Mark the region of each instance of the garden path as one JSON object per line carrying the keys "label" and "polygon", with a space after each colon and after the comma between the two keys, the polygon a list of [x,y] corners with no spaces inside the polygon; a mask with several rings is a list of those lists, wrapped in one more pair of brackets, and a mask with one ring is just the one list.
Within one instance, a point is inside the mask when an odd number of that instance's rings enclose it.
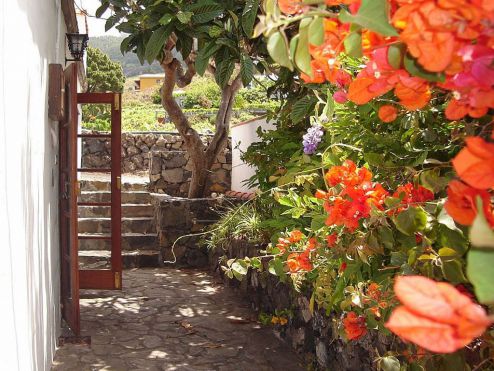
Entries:
{"label": "garden path", "polygon": [[156,268],[123,271],[123,291],[102,291],[84,290],[81,294],[82,335],[91,335],[92,346],[66,344],[57,351],[52,371],[85,370],[220,370],[280,370],[287,371],[303,370],[300,360],[288,346],[275,337],[270,329],[261,327],[257,322],[257,317],[247,303],[235,293],[214,280],[212,276],[203,271]]}

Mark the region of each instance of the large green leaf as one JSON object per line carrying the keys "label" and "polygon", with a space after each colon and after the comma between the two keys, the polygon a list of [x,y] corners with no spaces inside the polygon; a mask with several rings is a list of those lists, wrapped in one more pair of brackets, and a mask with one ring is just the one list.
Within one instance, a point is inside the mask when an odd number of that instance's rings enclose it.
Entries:
{"label": "large green leaf", "polygon": [[378,33],[385,36],[398,36],[398,31],[390,25],[388,17],[388,0],[362,0],[362,3],[356,15],[351,15],[347,10],[341,10],[339,18],[342,23],[352,23],[357,24],[362,27]]}
{"label": "large green leaf", "polygon": [[121,17],[116,15],[112,15],[106,20],[105,25],[105,31],[107,31],[109,30],[118,23],[121,18]]}
{"label": "large green leaf", "polygon": [[245,33],[248,37],[252,37],[255,22],[259,6],[259,0],[247,0],[244,7],[241,21],[242,27]]}
{"label": "large green leaf", "polygon": [[389,46],[387,58],[388,58],[388,62],[394,69],[398,69],[401,68],[405,47],[405,45],[401,43],[397,44],[394,44]]}
{"label": "large green leaf", "polygon": [[273,60],[283,66],[293,70],[293,66],[289,58],[288,45],[285,35],[279,31],[272,33],[268,40],[267,47],[269,53]]}
{"label": "large green leaf", "polygon": [[206,23],[214,19],[222,14],[224,10],[220,5],[216,4],[209,4],[205,5],[201,5],[193,8],[193,12],[194,14],[191,19],[193,23],[197,24]]}
{"label": "large green leaf", "polygon": [[165,14],[160,18],[159,23],[164,26],[165,26],[171,22],[173,20],[174,16],[171,14]]}
{"label": "large green leaf", "polygon": [[145,57],[150,65],[159,55],[162,50],[165,43],[171,33],[172,28],[168,25],[166,26],[162,26],[155,31],[154,31],[146,45]]}
{"label": "large green leaf", "polygon": [[309,43],[313,45],[319,46],[320,45],[324,42],[324,18],[322,17],[315,17],[309,26]]}
{"label": "large green leaf", "polygon": [[294,60],[295,63],[298,68],[307,75],[312,76],[311,57],[309,50],[309,27],[312,21],[312,18],[305,18],[300,22],[299,29],[299,36],[297,46],[295,51]]}
{"label": "large green leaf", "polygon": [[189,23],[193,15],[193,13],[191,12],[185,12],[179,11],[176,16],[179,21],[184,24]]}
{"label": "large green leaf", "polygon": [[195,63],[196,70],[199,75],[203,75],[207,68],[211,56],[219,50],[221,46],[212,41],[200,49],[197,55]]}
{"label": "large green leaf", "polygon": [[100,7],[98,7],[95,13],[95,16],[98,18],[100,18],[105,12],[108,8],[109,7],[109,3],[108,2],[104,2]]}
{"label": "large green leaf", "polygon": [[249,56],[243,55],[242,55],[240,68],[240,72],[243,85],[246,86],[252,81],[254,74],[255,67],[254,64]]}
{"label": "large green leaf", "polygon": [[474,287],[476,295],[479,301],[484,304],[494,304],[494,251],[490,250],[470,250],[467,256],[467,275]]}
{"label": "large green leaf", "polygon": [[483,211],[483,205],[480,196],[477,201],[477,209],[482,211],[478,212],[470,230],[470,240],[472,244],[475,248],[494,249],[494,233],[492,229],[487,221]]}
{"label": "large green leaf", "polygon": [[424,230],[427,224],[427,214],[422,208],[418,207],[409,207],[409,208],[399,213],[397,216],[393,217],[393,221],[399,231],[407,235],[412,235],[417,232]]}
{"label": "large green leaf", "polygon": [[134,36],[135,35],[131,35],[123,39],[120,46],[120,50],[123,56],[126,52],[130,51],[129,50],[129,45],[132,40],[133,40]]}
{"label": "large green leaf", "polygon": [[313,109],[315,104],[314,99],[308,96],[305,96],[297,101],[292,107],[292,112],[291,110],[290,117],[294,124],[301,121],[305,118],[309,116]]}
{"label": "large green leaf", "polygon": [[220,87],[222,87],[226,86],[229,81],[234,69],[235,65],[234,61],[230,59],[224,59],[220,64],[216,66],[215,77],[216,81]]}
{"label": "large green leaf", "polygon": [[360,27],[356,27],[359,29],[353,30],[352,29],[355,25],[351,25],[351,31],[344,40],[344,44],[345,50],[348,55],[352,57],[359,58],[363,56],[362,47],[362,36],[360,31]]}

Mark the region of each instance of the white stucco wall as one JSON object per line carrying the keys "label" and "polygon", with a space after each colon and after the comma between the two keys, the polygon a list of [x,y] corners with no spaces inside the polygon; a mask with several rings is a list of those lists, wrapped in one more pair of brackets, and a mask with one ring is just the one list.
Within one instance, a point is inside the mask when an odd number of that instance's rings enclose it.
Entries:
{"label": "white stucco wall", "polygon": [[65,25],[58,0],[1,0],[0,5],[0,239],[0,370],[49,370],[54,352],[60,324],[59,291],[59,255],[57,162],[58,146],[58,126],[47,118],[48,63],[64,63]]}
{"label": "white stucco wall", "polygon": [[240,159],[241,155],[251,144],[260,140],[256,132],[259,126],[264,130],[274,130],[274,124],[267,122],[265,118],[263,117],[239,124],[231,128],[232,146],[232,184],[231,188],[233,191],[248,192],[254,191],[255,189],[245,186],[245,181],[255,174],[256,168],[246,164]]}

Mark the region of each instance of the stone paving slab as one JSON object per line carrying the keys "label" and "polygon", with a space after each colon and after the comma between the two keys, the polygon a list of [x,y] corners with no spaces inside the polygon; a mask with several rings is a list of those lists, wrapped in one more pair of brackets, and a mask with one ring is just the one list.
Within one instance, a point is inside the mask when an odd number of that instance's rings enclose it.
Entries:
{"label": "stone paving slab", "polygon": [[123,291],[105,291],[83,290],[81,296],[82,335],[90,335],[92,342],[91,346],[66,344],[57,351],[52,370],[76,371],[111,370],[158,370],[171,371],[175,370],[262,371],[276,370],[291,371],[304,370],[301,361],[288,346],[275,337],[271,329],[261,327],[257,322],[257,316],[243,299],[219,283],[215,283],[213,277],[203,271],[158,268],[123,271]]}

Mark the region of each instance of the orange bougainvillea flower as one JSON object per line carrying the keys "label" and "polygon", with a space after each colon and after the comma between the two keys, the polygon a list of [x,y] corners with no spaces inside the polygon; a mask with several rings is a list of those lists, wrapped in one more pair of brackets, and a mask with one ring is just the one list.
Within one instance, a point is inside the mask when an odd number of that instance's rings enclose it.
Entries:
{"label": "orange bougainvillea flower", "polygon": [[397,118],[398,112],[398,111],[395,106],[391,105],[384,105],[379,108],[378,115],[381,120],[386,123],[388,123],[393,121]]}
{"label": "orange bougainvillea flower", "polygon": [[282,12],[286,14],[295,14],[301,12],[307,8],[308,7],[304,5],[301,0],[278,0],[278,5],[281,11]]}
{"label": "orange bougainvillea flower", "polygon": [[463,294],[449,283],[437,282],[422,276],[401,276],[396,278],[394,289],[396,295],[403,305],[396,308],[391,315],[386,325],[388,329],[403,339],[416,344],[430,351],[438,353],[451,353],[468,345],[472,340],[481,335],[492,322],[482,307],[475,303],[467,296]]}
{"label": "orange bougainvillea flower", "polygon": [[300,230],[294,230],[290,232],[289,239],[290,243],[296,243],[300,241],[304,235]]}
{"label": "orange bougainvillea flower", "polygon": [[357,316],[357,313],[353,312],[349,312],[343,320],[343,324],[345,333],[348,340],[357,340],[363,336],[367,333],[367,329],[365,321],[365,318],[361,316]]}
{"label": "orange bougainvillea flower", "polygon": [[461,150],[453,160],[453,165],[459,177],[472,187],[480,189],[488,189],[494,187],[494,144],[486,142],[485,140],[479,137],[470,137],[465,140],[467,146]]}
{"label": "orange bougainvillea flower", "polygon": [[471,225],[473,222],[477,214],[477,210],[476,201],[477,197],[481,197],[483,205],[484,214],[490,225],[494,227],[494,215],[493,217],[490,201],[490,196],[488,192],[484,190],[480,190],[469,186],[462,182],[457,180],[452,180],[448,186],[448,197],[444,206],[449,215],[458,223],[464,225]]}
{"label": "orange bougainvillea flower", "polygon": [[327,246],[330,247],[330,248],[335,246],[338,240],[338,236],[336,233],[332,233],[326,236],[326,238]]}
{"label": "orange bougainvillea flower", "polygon": [[431,92],[428,83],[424,80],[420,78],[401,75],[398,83],[396,84],[394,92],[396,96],[400,99],[400,104],[409,110],[415,110],[420,109],[427,105],[430,100],[431,96]]}
{"label": "orange bougainvillea flower", "polygon": [[326,199],[328,197],[328,193],[324,191],[318,189],[315,194],[315,198],[320,199]]}

